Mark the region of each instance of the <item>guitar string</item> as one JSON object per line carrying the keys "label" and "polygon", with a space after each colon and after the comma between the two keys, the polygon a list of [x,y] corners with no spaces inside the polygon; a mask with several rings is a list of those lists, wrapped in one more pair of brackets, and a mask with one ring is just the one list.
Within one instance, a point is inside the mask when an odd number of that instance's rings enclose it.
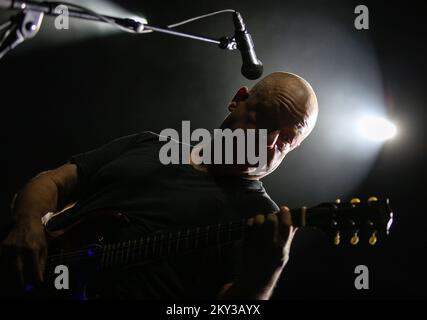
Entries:
{"label": "guitar string", "polygon": [[[170,238],[164,237],[155,239],[154,237],[161,234],[152,235],[142,239],[128,241],[120,242],[120,243],[103,246],[102,248],[95,248],[93,249],[99,253],[94,252],[94,254],[88,257],[88,249],[82,249],[62,254],[49,255],[46,265],[52,263],[56,260],[68,260],[80,257],[86,257],[90,258],[100,256],[109,251],[114,251],[115,254],[124,252],[121,252],[129,249],[129,248],[137,246],[139,250],[141,247],[150,248],[162,242],[164,243],[171,242],[178,240],[184,240],[192,238],[202,237],[206,237],[206,235],[224,232],[233,232],[242,228],[243,227],[242,222],[233,222],[233,224],[239,224],[232,227],[231,224],[226,225],[226,224],[221,227],[216,226],[208,228],[202,232],[181,232],[181,234],[175,233],[176,237]],[[212,230],[209,228],[217,228],[217,230]],[[153,241],[149,241],[149,237],[153,239]],[[115,245],[115,249],[111,247]]]}
{"label": "guitar string", "polygon": [[[225,246],[229,244],[231,244],[235,242],[235,240],[226,240],[226,241],[219,243],[221,244],[210,245],[207,247],[220,247]],[[157,259],[159,259],[162,257],[147,257],[145,261],[131,261],[136,264],[143,263],[151,262]],[[201,249],[199,248],[188,248],[185,253],[192,253],[197,251]],[[51,264],[46,264],[45,271],[46,272],[50,270],[53,265]],[[85,256],[81,258],[78,259],[81,260],[87,260],[91,258],[92,257]],[[111,261],[113,262],[106,268],[110,267],[111,268],[115,267],[114,262],[115,264],[115,261]]]}
{"label": "guitar string", "polygon": [[[143,240],[147,240],[158,235],[168,235],[173,234],[174,236],[179,235],[173,239],[168,240],[179,240],[179,238],[183,236],[184,231],[186,236],[188,231],[184,230],[190,230],[190,233],[197,233],[196,229],[198,228],[204,231],[200,234],[204,235],[213,231],[209,229],[219,228],[215,231],[219,233],[221,228],[229,228],[233,224],[243,224],[243,226],[237,226],[240,227],[244,227],[249,219],[243,218],[242,219],[230,221],[226,223],[221,223],[212,225],[195,227],[186,229],[179,231],[175,231],[167,232],[161,231],[157,233],[147,236],[147,237],[129,241],[132,243],[127,246],[125,244],[130,242],[128,241],[124,241],[117,243],[107,244],[103,246],[104,249],[108,245],[116,245],[115,251],[117,248],[117,246],[122,245],[121,247],[127,248],[133,245],[135,241],[139,242],[143,242]],[[57,254],[49,255],[48,259],[49,258],[54,258],[55,256],[60,257],[66,257],[75,254],[83,253],[87,253],[87,249],[80,249],[78,250],[71,251],[61,254]],[[292,209],[291,211],[295,216],[296,210]],[[158,239],[155,241],[159,241],[163,239]],[[297,219],[293,219],[294,221]]]}
{"label": "guitar string", "polygon": [[[138,247],[139,251],[142,247],[149,248],[153,247],[160,242],[172,242],[172,241],[189,239],[193,237],[204,237],[210,233],[232,232],[238,229],[244,228],[247,224],[247,218],[241,218],[243,219],[230,221],[227,223],[198,227],[202,231],[196,229],[196,227],[179,231],[165,232],[160,232],[143,238],[104,245],[98,250],[94,249],[100,253],[95,252],[89,257],[94,257],[101,256],[109,251],[114,251],[114,254],[122,253],[132,247]],[[57,260],[72,259],[87,256],[89,248],[85,249],[81,249],[60,254],[49,255],[46,264]],[[172,233],[173,237],[165,238],[165,235],[170,236]],[[157,239],[155,237],[157,236],[161,236]]]}
{"label": "guitar string", "polygon": [[[133,246],[135,241],[139,242],[143,242],[143,240],[148,240],[159,236],[164,235],[163,239],[154,239],[157,241],[176,240],[185,236],[204,235],[208,233],[221,232],[227,231],[229,228],[236,227],[243,227],[246,221],[246,219],[242,219],[242,221],[235,221],[225,224],[211,225],[203,227],[199,227],[199,231],[196,231],[197,228],[193,228],[185,229],[180,231],[162,232],[154,233],[145,237],[137,239],[108,244],[104,245],[103,248],[109,245],[109,246],[116,245],[116,250],[119,245],[123,245],[120,247],[127,248]],[[71,254],[82,252],[87,252],[88,249],[80,249],[76,250],[67,252],[62,254],[59,253],[48,256],[50,257],[60,256],[65,257]],[[169,236],[171,233],[175,238],[168,239],[170,238],[165,239],[165,237]]]}
{"label": "guitar string", "polygon": [[[236,230],[233,228],[244,228],[247,224],[247,218],[241,218],[243,219],[230,221],[227,223],[198,227],[201,231],[197,232],[197,227],[182,230],[181,231],[163,232],[156,233],[146,237],[135,240],[125,241],[103,245],[98,254],[94,253],[93,256],[101,256],[108,251],[114,251],[116,254],[126,250],[133,246],[137,245],[139,248],[144,247],[153,247],[160,242],[173,241],[179,240],[186,237],[203,237],[210,233],[230,232]],[[85,249],[81,249],[60,254],[49,255],[48,259],[52,261],[55,259],[67,259],[77,257],[86,256],[89,248]],[[174,237],[165,239],[165,237],[159,239],[155,239],[156,236],[167,235],[169,236],[171,233]],[[149,243],[142,244],[147,241]],[[295,212],[297,210],[290,210]],[[113,249],[112,246],[116,246]]]}
{"label": "guitar string", "polygon": [[[98,253],[94,252],[93,256],[98,256],[108,251],[113,251],[116,253],[121,253],[126,250],[133,247],[138,247],[139,250],[141,247],[150,248],[160,243],[164,243],[171,242],[176,240],[183,241],[194,237],[194,239],[204,237],[210,233],[217,233],[232,232],[242,228],[242,226],[236,226],[233,228],[229,228],[225,230],[219,230],[203,232],[186,234],[181,234],[180,236],[173,238],[163,238],[153,239],[153,241],[148,241],[148,238],[145,238],[145,241],[137,240],[130,241],[126,241],[116,244],[114,248],[105,246],[101,248],[94,248]],[[82,250],[77,250],[72,253],[64,254],[58,254],[47,257],[49,261],[59,260],[63,260],[81,256],[86,256],[88,255],[87,251],[90,249],[80,249]],[[148,237],[152,238],[153,236]]]}
{"label": "guitar string", "polygon": [[[102,267],[112,267],[119,262],[123,262],[123,255],[121,259],[117,259],[117,254],[120,252],[115,252],[115,255],[107,256],[109,261],[106,263],[104,262]],[[84,254],[79,256],[69,257],[68,261],[72,262],[72,260],[76,260],[83,261],[92,259],[94,257],[98,257],[103,255],[103,253],[98,254],[91,256]],[[150,260],[161,258],[161,255],[156,257],[154,256],[146,256],[138,255],[133,257],[133,261],[128,259],[127,258],[128,262],[139,263],[135,258],[139,259],[144,258]],[[227,239],[218,244],[208,244],[204,247],[211,247],[224,245],[230,243],[234,243],[237,239]],[[50,261],[46,263],[45,268],[46,272],[51,271],[54,266],[58,265],[58,262]],[[184,249],[186,253],[192,252],[201,248],[194,247],[194,248],[189,247]],[[170,254],[172,253],[167,253]]]}
{"label": "guitar string", "polygon": [[[107,259],[111,259],[116,260],[117,254],[121,253],[122,255],[121,260],[124,257],[125,251],[132,247],[138,247],[138,251],[145,247],[147,253],[151,247],[155,252],[154,246],[161,242],[170,244],[173,241],[187,239],[187,242],[191,238],[200,238],[212,233],[218,233],[218,237],[221,232],[228,232],[228,233],[244,228],[247,224],[247,219],[243,218],[243,219],[226,223],[182,230],[181,231],[163,232],[156,233],[146,237],[135,240],[124,241],[105,245],[100,248],[93,248],[96,252],[88,256],[88,251],[90,248],[76,250],[61,254],[54,254],[47,257],[46,264],[46,268],[54,263],[54,261],[81,259],[82,258],[89,258],[102,256],[106,254]],[[126,259],[129,259],[129,252],[126,252]],[[169,238],[165,238],[165,234],[169,236]],[[157,235],[159,238],[155,239]],[[179,241],[178,243],[177,249],[179,246]],[[170,235],[174,235],[171,238]]]}

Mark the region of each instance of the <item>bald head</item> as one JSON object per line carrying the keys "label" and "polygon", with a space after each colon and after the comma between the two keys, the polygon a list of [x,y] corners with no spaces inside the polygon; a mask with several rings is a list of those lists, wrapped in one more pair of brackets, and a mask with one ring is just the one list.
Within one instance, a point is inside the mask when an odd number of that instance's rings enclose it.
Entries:
{"label": "bald head", "polygon": [[249,96],[259,100],[263,101],[265,105],[273,106],[280,109],[284,113],[293,117],[304,132],[304,136],[307,136],[313,129],[317,119],[318,111],[318,107],[316,95],[310,84],[302,78],[292,73],[280,72],[276,72],[266,76],[255,85],[249,92]]}
{"label": "bald head", "polygon": [[265,166],[254,174],[249,164],[240,165],[221,166],[221,170],[228,173],[243,176],[247,178],[262,178],[275,170],[287,154],[299,146],[313,129],[317,119],[318,109],[316,95],[308,82],[295,74],[282,72],[275,72],[263,78],[250,90],[245,87],[240,88],[228,105],[229,113],[221,125],[221,129],[244,129],[266,129],[266,151],[267,162]]}

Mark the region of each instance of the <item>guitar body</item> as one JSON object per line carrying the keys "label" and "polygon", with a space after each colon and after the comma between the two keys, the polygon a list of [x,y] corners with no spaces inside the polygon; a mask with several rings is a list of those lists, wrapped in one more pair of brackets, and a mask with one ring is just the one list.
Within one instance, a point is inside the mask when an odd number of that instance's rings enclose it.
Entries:
{"label": "guitar body", "polygon": [[[122,213],[107,211],[98,211],[89,214],[83,219],[61,230],[50,231],[47,229],[45,230],[48,243],[48,257],[46,264],[44,283],[41,287],[34,288],[27,288],[26,293],[27,298],[37,298],[85,300],[89,298],[87,288],[88,283],[99,277],[101,269],[101,262],[102,256],[96,253],[102,249],[105,236],[124,226],[130,222]],[[64,282],[63,277],[68,277],[68,283]],[[66,276],[64,272],[69,273]]]}
{"label": "guitar body", "polygon": [[48,242],[49,248],[54,250],[61,249],[68,251],[82,247],[90,243],[95,244],[102,244],[105,235],[113,232],[119,228],[127,225],[129,222],[128,218],[120,212],[108,211],[96,211],[92,213],[88,213],[86,217],[61,230],[50,231],[48,228],[45,230]]}

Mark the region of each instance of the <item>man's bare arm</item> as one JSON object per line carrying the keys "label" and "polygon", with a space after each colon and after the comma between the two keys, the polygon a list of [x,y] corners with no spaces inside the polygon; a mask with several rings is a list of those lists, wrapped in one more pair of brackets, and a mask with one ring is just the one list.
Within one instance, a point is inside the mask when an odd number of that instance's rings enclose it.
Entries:
{"label": "man's bare arm", "polygon": [[49,212],[58,212],[72,200],[78,185],[77,167],[73,164],[66,164],[55,169],[43,172],[33,178],[16,194],[12,205],[12,209],[14,224],[12,229],[0,245],[0,264],[5,273],[0,276],[9,281],[12,285],[17,284],[23,285],[29,283],[36,283],[43,280],[43,273],[47,250],[46,240],[41,219],[42,216]]}
{"label": "man's bare arm", "polygon": [[262,278],[255,274],[249,277],[245,278],[241,278],[234,281],[223,286],[218,298],[227,300],[230,299],[268,300],[272,297],[273,291],[277,284],[277,282],[283,270],[283,266],[278,268],[270,273],[266,274]]}
{"label": "man's bare arm", "polygon": [[56,212],[61,210],[73,200],[72,196],[76,189],[77,185],[77,165],[67,163],[55,169],[42,172],[30,180],[15,196],[12,206],[13,213],[16,224],[34,223],[38,224],[41,223],[41,217],[48,212]]}

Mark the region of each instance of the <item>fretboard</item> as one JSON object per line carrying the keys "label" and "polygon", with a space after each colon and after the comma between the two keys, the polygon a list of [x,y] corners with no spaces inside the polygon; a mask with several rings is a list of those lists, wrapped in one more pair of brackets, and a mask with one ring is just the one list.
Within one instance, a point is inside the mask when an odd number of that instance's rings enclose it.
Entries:
{"label": "fretboard", "polygon": [[[101,269],[110,269],[115,267],[136,264],[151,261],[158,259],[214,246],[219,246],[235,242],[243,238],[247,225],[247,219],[242,219],[238,220],[213,225],[199,226],[171,232],[158,232],[143,237],[139,239],[107,244],[103,246],[92,246],[72,252],[65,252],[53,255],[48,257],[47,265],[47,269],[52,268],[54,265],[71,263],[77,260],[88,261],[94,258],[99,258]],[[297,226],[301,226],[305,220],[302,213],[306,211],[302,209],[291,210],[293,225]]]}
{"label": "fretboard", "polygon": [[113,244],[109,244],[104,247],[101,263],[103,268],[108,268],[120,265],[127,265],[144,261],[148,261],[156,259],[189,252],[203,248],[224,244],[236,241],[242,238],[245,228],[246,219],[239,221],[234,221],[223,224],[211,225],[184,229],[179,231],[171,232],[159,232],[142,238],[138,240],[128,241]]}

